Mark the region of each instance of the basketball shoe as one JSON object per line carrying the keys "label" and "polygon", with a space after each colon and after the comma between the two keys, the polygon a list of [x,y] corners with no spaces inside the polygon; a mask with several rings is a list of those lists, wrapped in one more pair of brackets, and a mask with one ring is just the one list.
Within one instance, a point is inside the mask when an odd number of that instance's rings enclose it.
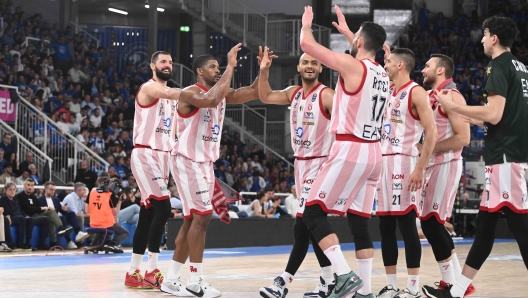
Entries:
{"label": "basketball shoe", "polygon": [[136,269],[134,273],[130,274],[127,271],[124,285],[131,288],[142,289],[143,287],[143,277],[140,273],[140,269]]}
{"label": "basketball shoe", "polygon": [[260,289],[260,293],[261,297],[270,298],[285,298],[288,292],[288,288],[284,286],[286,284],[282,276],[279,276],[274,279],[274,284],[270,287],[264,287]]}
{"label": "basketball shoe", "polygon": [[303,298],[326,298],[330,292],[331,292],[334,287],[334,281],[332,281],[328,283],[324,280],[322,276],[320,276],[320,283],[313,291],[304,293]]}
{"label": "basketball shoe", "polygon": [[220,291],[208,284],[205,280],[203,276],[200,276],[198,281],[191,282],[189,279],[186,289],[187,291],[196,296],[206,298],[214,298],[221,297],[222,295]]}
{"label": "basketball shoe", "polygon": [[183,297],[195,297],[195,296],[187,291],[181,282],[179,276],[178,279],[174,281],[172,281],[164,279],[161,285],[160,290],[163,292],[170,294],[174,296]]}
{"label": "basketball shoe", "polygon": [[[432,287],[425,285],[422,287],[422,291],[423,291],[425,296],[427,297],[436,298],[456,298],[451,295],[450,291],[453,285],[449,284],[445,284],[447,285],[445,288],[441,289],[436,289]],[[457,298],[461,298],[463,297],[459,297]]]}
{"label": "basketball shoe", "polygon": [[387,285],[381,290],[377,296],[379,298],[392,298],[398,294],[399,293],[399,289],[394,289],[391,285]]}
{"label": "basketball shoe", "polygon": [[367,295],[363,295],[357,292],[351,297],[354,298],[376,298],[376,296],[375,295],[371,293]]}
{"label": "basketball shoe", "polygon": [[331,298],[340,298],[348,296],[349,294],[357,292],[363,285],[361,278],[352,271],[347,274],[345,274],[338,276],[334,273],[335,286],[332,291],[328,297]]}
{"label": "basketball shoe", "polygon": [[[475,287],[470,283],[464,295],[464,297],[469,296],[475,293],[476,291]],[[450,285],[448,284],[442,280],[440,280],[440,282],[434,284],[437,286],[437,290],[443,290],[445,289]]]}
{"label": "basketball shoe", "polygon": [[408,289],[404,289],[404,290],[399,292],[399,293],[394,296],[394,298],[421,298],[422,296],[420,292],[419,291],[415,294],[412,294]]}
{"label": "basketball shoe", "polygon": [[164,277],[161,272],[157,269],[156,269],[150,273],[148,273],[148,269],[145,273],[145,275],[143,281],[143,288],[151,288],[159,290],[163,281]]}

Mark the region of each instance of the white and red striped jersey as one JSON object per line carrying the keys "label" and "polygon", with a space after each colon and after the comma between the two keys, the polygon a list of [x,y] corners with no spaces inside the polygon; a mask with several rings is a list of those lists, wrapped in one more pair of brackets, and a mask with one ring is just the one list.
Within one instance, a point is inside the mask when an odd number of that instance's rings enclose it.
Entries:
{"label": "white and red striped jersey", "polygon": [[331,134],[336,134],[353,135],[358,138],[369,141],[379,140],[381,137],[382,115],[389,95],[389,78],[384,68],[377,63],[366,59],[360,61],[364,70],[363,76],[358,90],[351,92],[345,89],[343,78],[339,76],[334,99],[330,131]]}
{"label": "white and red striped jersey", "polygon": [[[151,148],[151,149],[170,152],[172,149],[175,138],[176,128],[176,117],[177,101],[166,99],[157,99],[152,103],[145,106],[140,105],[137,99],[135,102],[135,113],[133,131],[133,142],[134,146]],[[149,82],[153,81],[152,78]]]}
{"label": "white and red striped jersey", "polygon": [[412,88],[419,86],[413,81],[410,81],[399,88],[399,90],[394,90],[391,94],[388,101],[387,107],[384,113],[383,128],[381,141],[382,155],[401,154],[411,156],[418,156],[419,152],[416,146],[420,139],[424,130],[419,118],[412,112]]}
{"label": "white and red striped jersey", "polygon": [[[181,155],[193,161],[198,162],[216,161],[219,157],[220,143],[225,112],[226,104],[225,98],[214,108],[197,108],[189,114],[185,115],[178,113],[177,126],[177,136],[178,140],[174,145],[171,155]],[[203,92],[208,92],[207,88],[197,83],[195,85],[200,88]]]}
{"label": "white and red striped jersey", "polygon": [[[451,125],[449,121],[448,115],[442,111],[436,98],[432,93],[429,93],[429,97],[433,110],[436,123],[437,130],[438,136],[437,142],[439,142],[449,138],[453,136],[454,132]],[[428,166],[444,163],[453,160],[457,160],[463,158],[461,156],[463,148],[462,147],[458,149],[442,152],[433,153],[430,158]],[[454,89],[457,93],[456,86],[452,81],[452,79],[448,79],[438,86],[437,89],[438,91],[444,89],[446,85],[450,85],[450,89]]]}
{"label": "white and red striped jersey", "polygon": [[303,87],[298,87],[292,95],[290,100],[291,104],[290,116],[291,116],[290,126],[291,130],[291,141],[294,152],[294,156],[299,157],[320,157],[329,155],[331,146],[334,139],[334,135],[328,133],[330,126],[330,115],[325,111],[322,101],[322,91],[328,87],[319,82],[308,94],[304,94]]}

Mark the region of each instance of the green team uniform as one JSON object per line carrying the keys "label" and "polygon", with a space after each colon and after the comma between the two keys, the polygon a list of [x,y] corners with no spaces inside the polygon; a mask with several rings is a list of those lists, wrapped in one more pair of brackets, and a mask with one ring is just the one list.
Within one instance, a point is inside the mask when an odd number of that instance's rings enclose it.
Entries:
{"label": "green team uniform", "polygon": [[[485,165],[501,164],[507,162],[520,163],[524,163],[528,162],[528,70],[522,62],[519,62],[511,52],[505,52],[491,60],[488,66],[484,83],[485,95],[489,92],[502,96],[506,99],[504,110],[501,120],[495,125],[485,122]],[[485,101],[487,105],[487,95]]]}

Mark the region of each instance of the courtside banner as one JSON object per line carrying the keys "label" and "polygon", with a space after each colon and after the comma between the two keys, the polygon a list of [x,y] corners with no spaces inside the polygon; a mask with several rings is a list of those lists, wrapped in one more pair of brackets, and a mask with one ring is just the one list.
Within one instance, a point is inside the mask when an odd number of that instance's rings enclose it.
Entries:
{"label": "courtside banner", "polygon": [[12,103],[11,102],[10,92],[6,91],[0,90],[0,120],[2,120],[8,122],[13,122],[16,120],[17,110],[17,105]]}

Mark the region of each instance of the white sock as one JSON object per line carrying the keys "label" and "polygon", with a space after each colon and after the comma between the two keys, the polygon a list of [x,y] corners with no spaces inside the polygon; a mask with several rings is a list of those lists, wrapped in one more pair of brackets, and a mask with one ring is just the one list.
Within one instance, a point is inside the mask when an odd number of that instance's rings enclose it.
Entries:
{"label": "white sock", "polygon": [[441,263],[438,263],[438,264],[442,278],[443,281],[449,284],[454,284],[455,280],[455,277],[453,267],[453,262],[451,259],[450,261]]}
{"label": "white sock", "polygon": [[340,248],[340,245],[335,245],[328,248],[328,249],[324,251],[325,254],[331,262],[334,270],[335,274],[339,276],[345,274],[347,274],[351,272],[351,270]]}
{"label": "white sock", "polygon": [[158,268],[158,259],[159,253],[156,253],[148,252],[148,265],[147,272],[150,273],[154,271],[154,270]]}
{"label": "white sock", "polygon": [[194,281],[198,281],[200,276],[202,275],[202,263],[196,263],[190,262],[190,274],[189,281],[193,282]]}
{"label": "white sock", "polygon": [[417,294],[419,291],[419,275],[408,275],[407,288],[411,294]]}
{"label": "white sock", "polygon": [[282,274],[282,278],[283,278],[285,282],[285,286],[283,287],[288,288],[290,284],[293,280],[293,275],[289,274],[291,273],[285,272]]}
{"label": "white sock", "polygon": [[128,272],[130,275],[134,273],[137,269],[140,269],[140,266],[143,256],[142,254],[137,254],[133,253],[132,256],[130,264],[130,267]]}
{"label": "white sock", "polygon": [[371,284],[372,264],[373,258],[370,258],[366,259],[357,259],[358,272],[359,276],[363,281],[363,287],[358,290],[358,293],[362,295],[368,295],[372,293]]}
{"label": "white sock", "polygon": [[331,284],[334,279],[333,272],[334,274],[332,266],[330,265],[331,266],[321,267],[321,275],[325,281],[326,284]]}
{"label": "white sock", "polygon": [[387,284],[393,288],[393,289],[398,290],[397,275],[395,274],[386,274],[386,278]]}
{"label": "white sock", "polygon": [[180,273],[182,268],[184,265],[184,263],[176,262],[178,261],[171,260],[171,262],[169,266],[169,268],[166,279],[171,281],[175,281],[180,277]]}
{"label": "white sock", "polygon": [[472,281],[472,280],[468,278],[461,274],[460,276],[454,284],[450,291],[452,297],[464,297],[464,295],[469,285]]}
{"label": "white sock", "polygon": [[462,271],[459,259],[458,258],[456,253],[453,253],[451,256],[452,260],[454,275],[455,280],[458,279],[461,274]]}

